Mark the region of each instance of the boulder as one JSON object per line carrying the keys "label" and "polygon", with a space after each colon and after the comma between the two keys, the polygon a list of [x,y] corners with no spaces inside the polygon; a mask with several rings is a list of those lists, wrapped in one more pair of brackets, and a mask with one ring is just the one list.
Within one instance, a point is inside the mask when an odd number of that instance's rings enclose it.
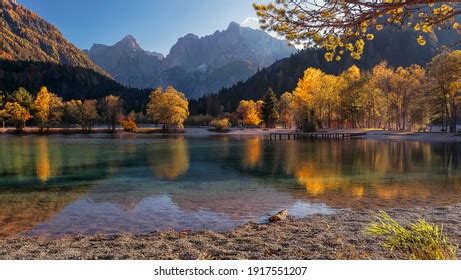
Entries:
{"label": "boulder", "polygon": [[274,215],[269,218],[269,222],[276,222],[286,220],[288,216],[288,211],[289,210],[285,209],[278,212],[278,213]]}

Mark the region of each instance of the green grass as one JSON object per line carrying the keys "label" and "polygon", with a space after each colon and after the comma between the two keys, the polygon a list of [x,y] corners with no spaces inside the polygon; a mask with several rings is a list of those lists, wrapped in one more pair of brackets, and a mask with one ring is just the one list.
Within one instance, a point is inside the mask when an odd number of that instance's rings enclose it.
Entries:
{"label": "green grass", "polygon": [[444,234],[443,227],[438,225],[429,223],[423,219],[421,219],[414,223],[410,223],[407,227],[403,226],[393,219],[386,212],[382,211],[375,216],[376,221],[370,224],[366,231],[369,234],[384,237],[383,246],[393,252],[399,252],[409,259],[416,260],[452,260],[457,258],[457,249]]}

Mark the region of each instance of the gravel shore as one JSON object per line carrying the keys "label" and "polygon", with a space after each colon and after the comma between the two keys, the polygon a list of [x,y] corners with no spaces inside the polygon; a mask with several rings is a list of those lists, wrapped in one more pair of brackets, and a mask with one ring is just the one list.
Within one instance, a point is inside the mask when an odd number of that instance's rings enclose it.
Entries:
{"label": "gravel shore", "polygon": [[[248,224],[228,232],[156,232],[145,235],[106,235],[84,236],[68,236],[55,239],[50,237],[18,237],[0,240],[0,259],[176,259],[340,259],[399,259],[403,257],[382,249],[379,239],[368,235],[363,231],[373,218],[374,212],[367,210],[340,210],[334,215],[317,215],[302,219],[289,219],[285,221],[268,224]],[[461,205],[432,208],[394,209],[387,212],[401,222],[424,218],[431,222],[442,224],[451,241],[456,244],[461,244]]]}

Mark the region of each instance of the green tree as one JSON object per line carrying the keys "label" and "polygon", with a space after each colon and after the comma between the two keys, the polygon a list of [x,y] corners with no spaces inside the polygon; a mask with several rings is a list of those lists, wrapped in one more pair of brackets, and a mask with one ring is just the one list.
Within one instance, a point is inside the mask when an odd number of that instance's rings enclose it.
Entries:
{"label": "green tree", "polygon": [[263,98],[262,111],[262,118],[267,128],[274,128],[279,118],[278,111],[278,101],[276,96],[272,88],[269,88],[266,94]]}
{"label": "green tree", "polygon": [[30,110],[33,106],[33,97],[25,88],[21,87],[19,89],[13,92],[9,99],[10,99],[14,102],[16,102],[20,104],[21,106]]}

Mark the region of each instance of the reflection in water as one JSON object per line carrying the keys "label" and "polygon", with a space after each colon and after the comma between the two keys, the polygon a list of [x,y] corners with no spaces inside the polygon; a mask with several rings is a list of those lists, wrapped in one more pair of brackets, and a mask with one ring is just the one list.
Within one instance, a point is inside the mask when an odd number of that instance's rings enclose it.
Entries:
{"label": "reflection in water", "polygon": [[244,150],[242,160],[242,166],[245,168],[253,168],[259,165],[260,164],[262,159],[263,141],[262,139],[258,137],[259,138],[252,138],[244,140]]}
{"label": "reflection in water", "polygon": [[48,142],[47,137],[39,137],[41,138],[37,138],[37,149],[36,170],[37,176],[40,181],[40,182],[44,183],[47,181],[51,174],[51,166],[48,151]]}
{"label": "reflection in water", "polygon": [[52,190],[35,188],[26,192],[22,191],[12,191],[7,194],[3,192],[0,196],[0,238],[15,235],[31,229],[52,218],[62,211],[66,207],[71,203],[86,195],[87,187],[76,187],[71,190],[62,190],[56,189]]}
{"label": "reflection in water", "polygon": [[292,174],[296,179],[297,183],[305,188],[308,195],[334,206],[358,207],[363,204],[357,203],[356,199],[367,199],[366,206],[377,200],[386,201],[388,207],[392,205],[411,206],[416,203],[425,204],[456,202],[461,201],[461,171],[458,165],[458,159],[461,155],[458,148],[459,144],[433,144],[418,142],[390,141],[351,140],[345,141],[285,142],[286,148],[282,168],[286,174]]}
{"label": "reflection in water", "polygon": [[210,138],[160,138],[153,136],[136,136],[128,138],[121,136],[80,136],[22,137],[0,136],[0,237],[18,234],[57,234],[115,232],[147,232],[160,229],[228,229],[250,220],[259,220],[280,209],[287,208],[293,213],[300,216],[315,213],[331,213],[330,207],[361,208],[412,207],[416,205],[448,205],[461,202],[461,168],[458,163],[461,156],[461,143],[434,144],[418,142],[359,140],[271,141],[257,137],[253,138],[214,137]]}
{"label": "reflection in water", "polygon": [[182,175],[186,173],[189,167],[189,156],[187,143],[184,138],[179,138],[177,139],[173,139],[167,142],[165,146],[162,146],[162,150],[153,149],[151,152],[149,161],[154,173],[157,178],[162,179],[173,180]]}

